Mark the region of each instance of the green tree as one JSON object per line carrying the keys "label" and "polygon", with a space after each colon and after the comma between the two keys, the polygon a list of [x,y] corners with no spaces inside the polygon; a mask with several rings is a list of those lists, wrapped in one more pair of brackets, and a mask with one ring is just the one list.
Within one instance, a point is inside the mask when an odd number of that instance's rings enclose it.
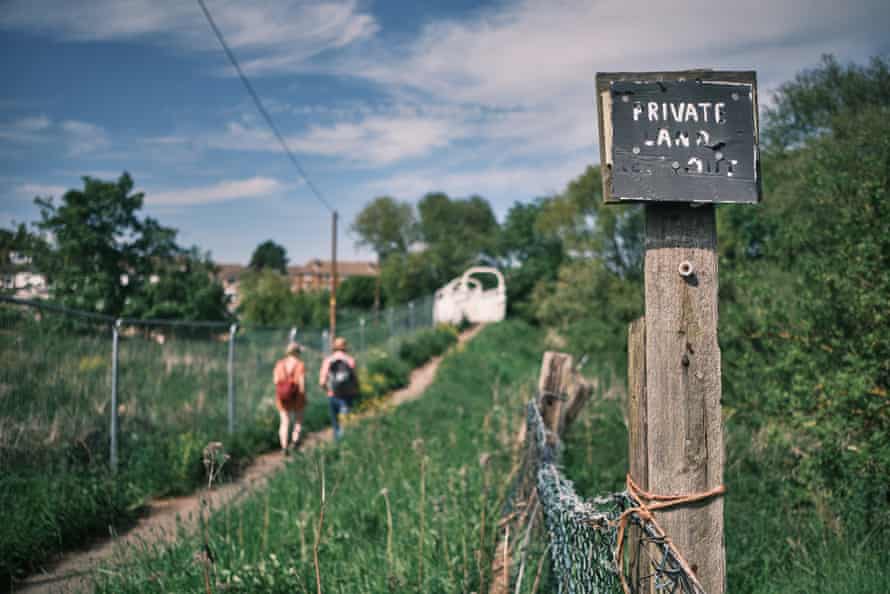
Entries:
{"label": "green tree", "polygon": [[777,445],[797,451],[789,472],[799,505],[836,509],[839,530],[865,540],[868,531],[885,532],[890,528],[890,513],[873,502],[886,501],[887,491],[881,482],[890,471],[890,448],[885,437],[890,429],[890,346],[886,338],[890,333],[886,302],[890,289],[890,129],[887,118],[890,101],[886,60],[874,59],[868,67],[842,66],[827,58],[821,67],[803,73],[783,87],[772,115],[776,130],[766,132],[774,141],[764,159],[764,202],[755,209],[719,209],[721,252],[721,348],[724,354],[724,403],[730,410],[738,412],[738,420],[752,427],[775,426],[773,433],[785,441]]}
{"label": "green tree", "polygon": [[422,258],[429,270],[435,288],[441,286],[460,274],[468,267],[477,263],[494,263],[499,226],[488,201],[477,196],[466,199],[452,199],[443,193],[429,193],[418,204],[420,235],[426,247]]}
{"label": "green tree", "polygon": [[267,240],[257,246],[252,254],[248,267],[254,270],[270,269],[278,272],[282,274],[287,274],[287,268],[288,260],[285,248],[271,240]]}
{"label": "green tree", "polygon": [[843,65],[830,55],[823,55],[821,66],[799,73],[794,80],[782,85],[775,96],[775,104],[766,111],[766,140],[768,148],[780,151],[801,146],[808,140],[834,128],[834,119],[838,116],[876,107],[886,110],[890,105],[890,60],[886,57],[874,57],[866,67],[853,64]]}
{"label": "green tree", "polygon": [[382,196],[376,198],[362,209],[349,229],[358,236],[357,245],[371,248],[378,255],[378,262],[382,262],[390,253],[405,253],[415,235],[416,220],[412,206],[406,203],[399,202],[388,196]]}
{"label": "green tree", "polygon": [[528,203],[515,202],[508,213],[499,233],[497,253],[506,277],[508,304],[509,311],[527,318],[531,317],[530,304],[532,293],[536,285],[541,282],[552,282],[556,280],[559,268],[564,258],[563,243],[556,234],[545,230],[537,223],[548,202],[548,198],[540,198]]}
{"label": "green tree", "polygon": [[344,279],[339,285],[337,291],[337,298],[338,306],[343,308],[368,309],[373,308],[375,301],[375,295],[378,279],[374,277],[355,276]]}
{"label": "green tree", "polygon": [[292,292],[289,280],[286,276],[270,269],[262,269],[257,271],[251,271],[243,276],[240,283],[241,299],[238,311],[243,322],[250,325],[268,326],[277,325],[291,325],[298,322],[296,312],[297,308],[296,297]]}
{"label": "green tree", "polygon": [[582,175],[570,182],[564,192],[543,202],[535,224],[539,231],[560,238],[565,248],[565,255],[555,280],[544,279],[535,286],[532,299],[535,314],[543,323],[556,329],[567,339],[572,350],[586,353],[613,364],[617,368],[625,364],[626,324],[643,313],[642,268],[644,241],[644,226],[643,211],[639,207],[603,204],[599,167],[588,167]]}
{"label": "green tree", "polygon": [[435,275],[435,269],[431,262],[431,254],[424,252],[422,253],[392,254],[385,262],[380,272],[380,278],[384,293],[389,303],[404,303],[431,294],[443,284],[439,277]]}
{"label": "green tree", "polygon": [[[404,254],[416,236],[417,223],[413,208],[410,204],[399,202],[388,196],[382,196],[376,198],[362,209],[351,226],[351,231],[358,236],[357,245],[371,248],[377,256],[378,270],[382,269],[385,260],[392,254]],[[380,306],[381,278],[379,274],[376,281],[373,306],[376,312]]]}
{"label": "green tree", "polygon": [[127,298],[123,313],[128,317],[147,319],[195,320],[206,321],[224,321],[230,318],[226,305],[227,298],[221,284],[215,280],[216,267],[207,253],[202,253],[194,247],[175,258],[156,261],[153,270],[149,275],[148,280],[139,292]]}
{"label": "green tree", "polygon": [[39,236],[29,232],[25,224],[20,224],[14,229],[0,229],[0,272],[13,273],[27,267],[26,260],[32,259],[45,251],[48,247],[45,241]]}
{"label": "green tree", "polygon": [[152,268],[154,258],[173,258],[178,251],[174,242],[176,231],[162,226],[152,218],[139,218],[138,213],[142,207],[144,194],[132,192],[134,183],[129,174],[125,173],[115,182],[107,182],[89,177],[83,177],[84,190],[68,190],[57,207],[52,198],[35,198],[42,216],[37,228],[52,237],[51,248],[40,254],[37,263],[39,270],[47,275],[54,298],[71,306],[113,315],[120,315],[128,296],[137,292],[145,281],[144,274]]}
{"label": "green tree", "polygon": [[47,243],[31,238],[35,267],[47,276],[53,298],[72,307],[118,316],[216,320],[224,320],[226,299],[221,286],[213,278],[214,267],[208,255],[199,253],[195,247],[187,251],[176,243],[176,229],[164,226],[152,218],[139,216],[145,195],[133,192],[134,182],[126,171],[114,183],[84,176],[82,190],[72,189],[64,194],[58,205],[52,198],[35,198],[42,216],[36,226],[51,239]]}

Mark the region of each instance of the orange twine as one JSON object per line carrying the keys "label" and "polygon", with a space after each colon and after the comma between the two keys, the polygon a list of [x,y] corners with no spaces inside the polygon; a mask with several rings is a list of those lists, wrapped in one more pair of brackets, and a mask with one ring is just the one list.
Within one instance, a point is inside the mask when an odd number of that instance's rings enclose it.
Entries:
{"label": "orange twine", "polygon": [[618,530],[616,546],[616,561],[618,565],[620,581],[625,594],[631,594],[630,590],[625,577],[622,565],[624,542],[624,532],[631,515],[638,514],[643,520],[651,522],[659,537],[663,539],[674,555],[681,567],[701,590],[701,586],[688,564],[656,521],[652,512],[657,510],[700,501],[724,494],[726,490],[725,486],[721,485],[708,491],[685,495],[659,495],[644,490],[638,486],[628,473],[626,478],[627,492],[638,505],[624,511],[614,523],[618,525]]}

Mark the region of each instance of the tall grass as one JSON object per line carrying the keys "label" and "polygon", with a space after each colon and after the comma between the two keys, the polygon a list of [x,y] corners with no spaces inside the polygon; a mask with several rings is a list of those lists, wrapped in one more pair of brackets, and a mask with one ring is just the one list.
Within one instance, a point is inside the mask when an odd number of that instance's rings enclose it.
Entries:
{"label": "tall grass", "polygon": [[[841,510],[810,504],[812,494],[804,493],[793,473],[795,453],[764,430],[754,435],[747,425],[732,417],[726,423],[726,464],[724,481],[728,489],[725,499],[725,532],[728,592],[739,594],[868,594],[887,591],[887,581],[890,577],[890,551],[886,535],[875,534],[866,523],[842,528],[838,520]],[[622,489],[627,465],[627,437],[620,400],[605,400],[588,407],[567,434],[564,461],[567,476],[574,480],[580,494],[587,497]]]}
{"label": "tall grass", "polygon": [[[323,592],[475,592],[488,580],[504,481],[512,463],[512,437],[524,417],[523,403],[528,397],[538,366],[540,333],[519,322],[506,322],[485,329],[474,341],[444,360],[435,381],[421,400],[408,403],[387,414],[352,426],[339,444],[306,452],[292,460],[286,470],[269,482],[266,490],[233,507],[218,511],[209,521],[208,538],[215,560],[215,579],[231,592],[317,592],[316,573],[309,542],[318,527],[318,574]],[[99,592],[150,592],[193,591],[203,588],[202,572],[192,559],[201,542],[194,537],[184,539],[168,549],[150,550],[124,571],[104,571],[95,588]],[[322,477],[325,485],[324,517],[322,522]],[[272,520],[262,521],[267,512]]]}
{"label": "tall grass", "polygon": [[[108,467],[111,359],[111,329],[108,325],[43,311],[37,319],[32,311],[4,304],[0,310],[0,508],[10,521],[0,522],[0,584],[36,568],[55,553],[80,545],[94,535],[107,534],[110,526],[122,526],[138,514],[142,503],[150,497],[183,494],[199,487],[203,480],[202,451],[209,442],[223,441],[231,460],[224,470],[226,478],[242,469],[257,453],[277,447],[277,415],[271,381],[273,364],[283,353],[288,331],[257,330],[241,331],[236,338],[235,356],[236,434],[228,435],[227,334],[179,330],[160,344],[138,328],[124,327],[120,340],[118,392],[119,434],[119,472],[113,476]],[[309,400],[304,430],[319,430],[329,423],[327,399],[317,384],[321,355],[311,343],[304,353]],[[366,330],[365,344],[397,351],[399,343],[387,344],[390,336],[384,325],[371,323]],[[361,364],[365,353],[357,354]]]}

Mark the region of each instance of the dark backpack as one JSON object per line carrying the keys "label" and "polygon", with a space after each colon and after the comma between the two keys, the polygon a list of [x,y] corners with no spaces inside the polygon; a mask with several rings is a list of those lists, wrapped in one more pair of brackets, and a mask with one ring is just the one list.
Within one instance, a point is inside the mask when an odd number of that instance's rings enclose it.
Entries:
{"label": "dark backpack", "polygon": [[358,392],[357,379],[354,370],[345,360],[337,359],[330,363],[328,375],[330,388],[335,396],[342,397],[354,396]]}

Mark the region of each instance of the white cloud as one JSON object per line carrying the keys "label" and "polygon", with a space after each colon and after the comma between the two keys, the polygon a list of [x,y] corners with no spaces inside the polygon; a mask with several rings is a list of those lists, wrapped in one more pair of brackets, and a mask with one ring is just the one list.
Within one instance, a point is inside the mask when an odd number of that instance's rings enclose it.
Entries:
{"label": "white cloud", "polygon": [[99,151],[108,148],[112,143],[103,127],[91,123],[75,120],[67,120],[60,122],[55,122],[44,115],[23,117],[8,124],[0,124],[0,139],[16,144],[39,144],[56,143],[64,146],[69,156],[79,156]]}
{"label": "white cloud", "polygon": [[145,204],[149,206],[183,206],[215,203],[247,198],[261,198],[281,191],[284,186],[276,179],[265,177],[255,177],[243,180],[225,181],[210,185],[157,192],[146,192]]}
{"label": "white cloud", "polygon": [[399,47],[378,46],[376,52],[350,56],[339,63],[338,72],[374,81],[392,93],[411,93],[461,105],[478,105],[506,112],[474,124],[474,135],[492,149],[489,153],[499,159],[512,155],[565,153],[587,146],[596,150],[594,80],[597,71],[677,70],[700,67],[758,70],[763,103],[769,103],[769,91],[804,67],[814,65],[822,53],[833,52],[842,60],[862,59],[886,45],[886,23],[890,21],[890,5],[884,0],[855,0],[840,5],[833,0],[800,0],[737,2],[702,0],[669,3],[641,2],[631,5],[622,0],[564,0],[553,2],[522,0],[477,11],[469,18],[432,22],[417,38]]}
{"label": "white cloud", "polygon": [[14,123],[14,126],[20,129],[28,131],[35,131],[33,132],[44,130],[49,127],[51,122],[47,116],[44,115],[24,117]]}
{"label": "white cloud", "polygon": [[[292,71],[308,59],[328,50],[342,48],[354,42],[372,37],[380,28],[373,16],[360,10],[357,0],[316,2],[309,0],[275,0],[263,2],[246,2],[234,0],[216,0],[205,3],[231,47],[238,49],[244,67],[251,72]],[[24,30],[47,34],[73,41],[113,40],[145,38],[166,46],[172,42],[182,48],[218,51],[219,47],[197,3],[178,0],[96,0],[76,3],[76,10],[68,0],[12,0],[5,3],[0,18],[0,28]]]}
{"label": "white cloud", "polygon": [[[287,145],[295,151],[339,158],[343,161],[375,166],[391,164],[404,159],[427,156],[433,149],[446,146],[452,141],[465,135],[468,131],[459,123],[438,116],[427,117],[414,113],[374,114],[359,120],[337,122],[330,125],[312,125],[305,133],[286,136]],[[280,145],[271,133],[264,128],[253,128],[239,122],[229,122],[224,133],[210,136],[206,142],[210,148],[234,150],[281,151]]]}
{"label": "white cloud", "polygon": [[86,122],[71,120],[65,120],[60,126],[66,138],[69,156],[77,156],[89,153],[93,153],[109,147],[111,143],[105,130],[100,126]]}
{"label": "white cloud", "polygon": [[64,186],[47,184],[33,183],[27,183],[19,186],[14,190],[17,196],[30,200],[37,196],[42,197],[54,197],[59,198],[67,192],[69,188]]}
{"label": "white cloud", "polygon": [[448,167],[435,167],[399,173],[370,182],[367,186],[374,193],[391,195],[401,200],[414,201],[430,191],[441,191],[453,196],[481,195],[489,199],[502,215],[515,200],[526,200],[531,197],[549,195],[562,191],[568,182],[582,173],[588,165],[594,164],[592,159],[585,156],[576,156],[557,162],[550,161],[532,165],[520,165],[476,168],[457,171]]}

